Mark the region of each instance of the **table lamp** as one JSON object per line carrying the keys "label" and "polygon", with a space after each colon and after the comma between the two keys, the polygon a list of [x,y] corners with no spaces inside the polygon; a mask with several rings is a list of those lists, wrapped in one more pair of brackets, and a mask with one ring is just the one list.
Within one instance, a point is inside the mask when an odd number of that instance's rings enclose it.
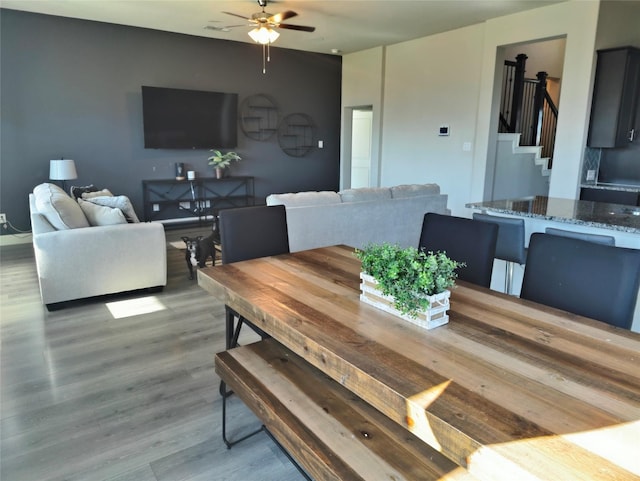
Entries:
{"label": "table lamp", "polygon": [[62,159],[58,160],[50,160],[50,169],[49,180],[62,180],[62,187],[66,192],[66,185],[65,181],[75,179],[77,178],[77,173],[74,160],[66,159]]}

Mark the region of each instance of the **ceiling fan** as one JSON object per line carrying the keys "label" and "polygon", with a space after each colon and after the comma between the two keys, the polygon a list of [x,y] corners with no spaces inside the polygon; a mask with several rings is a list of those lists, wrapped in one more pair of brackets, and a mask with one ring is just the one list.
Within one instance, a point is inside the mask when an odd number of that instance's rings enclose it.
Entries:
{"label": "ceiling fan", "polygon": [[[266,62],[270,62],[269,46],[280,36],[276,29],[287,29],[308,32],[315,32],[315,27],[282,23],[286,20],[298,15],[296,12],[289,10],[273,15],[264,11],[267,4],[267,0],[258,0],[258,5],[263,8],[261,12],[255,13],[248,17],[230,12],[223,12],[223,13],[244,19],[249,22],[248,26],[254,28],[247,33],[257,43],[261,44],[263,48],[263,73],[266,73]],[[227,31],[231,28],[243,26],[244,25],[230,25],[223,27],[206,26],[205,28],[222,31]]]}
{"label": "ceiling fan", "polygon": [[[263,8],[261,12],[255,13],[248,17],[230,12],[223,12],[223,13],[248,20],[249,25],[259,29],[263,27],[270,29],[280,28],[300,31],[311,32],[315,32],[315,27],[298,25],[287,24],[282,22],[298,15],[296,12],[289,10],[273,15],[264,11],[267,5],[267,0],[258,0],[258,5]],[[231,26],[227,26],[226,28],[238,27],[242,25],[233,25]]]}

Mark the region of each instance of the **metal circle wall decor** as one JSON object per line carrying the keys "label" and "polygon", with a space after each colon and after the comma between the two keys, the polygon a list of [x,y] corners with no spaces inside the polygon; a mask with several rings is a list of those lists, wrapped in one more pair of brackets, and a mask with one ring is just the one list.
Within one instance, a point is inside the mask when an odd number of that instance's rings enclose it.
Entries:
{"label": "metal circle wall decor", "polygon": [[315,126],[312,119],[309,115],[302,113],[294,113],[288,115],[283,118],[278,129],[278,139],[281,149],[288,155],[294,157],[301,157],[307,154],[314,146],[315,132]]}
{"label": "metal circle wall decor", "polygon": [[249,138],[259,141],[265,141],[271,138],[277,131],[279,120],[279,113],[278,108],[274,100],[266,94],[255,94],[244,99],[241,105],[240,112],[241,128],[244,134]]}

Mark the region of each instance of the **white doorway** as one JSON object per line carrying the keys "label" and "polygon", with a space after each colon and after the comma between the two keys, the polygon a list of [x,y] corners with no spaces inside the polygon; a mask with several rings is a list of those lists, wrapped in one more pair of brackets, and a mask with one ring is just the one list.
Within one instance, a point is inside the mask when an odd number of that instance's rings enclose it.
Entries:
{"label": "white doorway", "polygon": [[360,107],[352,109],[352,124],[350,170],[350,188],[371,187],[372,159],[372,144],[373,112],[372,107]]}

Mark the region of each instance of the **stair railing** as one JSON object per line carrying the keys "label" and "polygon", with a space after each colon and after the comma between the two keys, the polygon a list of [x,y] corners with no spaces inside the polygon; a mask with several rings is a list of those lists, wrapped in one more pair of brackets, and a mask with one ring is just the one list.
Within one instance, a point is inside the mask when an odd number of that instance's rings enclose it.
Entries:
{"label": "stair railing", "polygon": [[505,67],[503,73],[503,81],[499,128],[499,132],[520,133],[520,145],[527,146],[542,146],[542,157],[550,157],[549,166],[551,168],[551,160],[555,143],[558,110],[550,96],[547,90],[547,72],[538,72],[536,80],[524,78],[527,55],[519,54],[514,61],[505,61]]}

